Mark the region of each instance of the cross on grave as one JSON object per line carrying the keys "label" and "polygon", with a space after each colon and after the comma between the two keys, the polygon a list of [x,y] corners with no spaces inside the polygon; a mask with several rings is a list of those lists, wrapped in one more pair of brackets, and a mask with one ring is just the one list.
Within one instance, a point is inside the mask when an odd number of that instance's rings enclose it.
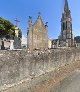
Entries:
{"label": "cross on grave", "polygon": [[16,27],[18,24],[18,22],[20,22],[18,19],[18,18],[15,19],[16,23]]}

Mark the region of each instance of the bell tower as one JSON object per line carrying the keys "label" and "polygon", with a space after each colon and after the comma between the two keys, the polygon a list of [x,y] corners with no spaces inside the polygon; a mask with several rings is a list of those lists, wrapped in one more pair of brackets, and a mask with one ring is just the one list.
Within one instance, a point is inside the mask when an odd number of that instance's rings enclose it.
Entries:
{"label": "bell tower", "polygon": [[61,25],[61,40],[69,42],[68,43],[69,48],[70,47],[73,46],[73,40],[72,27],[72,22],[71,13],[69,9],[68,2],[68,0],[65,0],[64,11],[62,14]]}

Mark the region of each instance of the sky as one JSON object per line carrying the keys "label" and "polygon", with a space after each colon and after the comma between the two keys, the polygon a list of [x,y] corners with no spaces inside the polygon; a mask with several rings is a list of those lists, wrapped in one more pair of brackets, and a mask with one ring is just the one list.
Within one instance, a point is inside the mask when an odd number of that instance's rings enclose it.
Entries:
{"label": "sky", "polygon": [[[58,38],[59,34],[60,36],[61,28],[61,24],[60,20],[61,22],[62,13],[64,8],[64,4],[65,0],[1,0],[0,3],[0,17],[2,17],[10,21],[14,24],[16,24],[14,20],[17,18],[18,18],[20,22],[19,21],[18,26],[22,31],[23,38],[24,37],[26,37],[27,29],[29,26],[28,27],[28,22],[29,16],[31,16],[33,21],[33,25],[34,24],[38,16],[38,12],[41,12],[41,16],[45,25],[46,22],[48,22],[49,27],[48,28],[48,36],[50,39],[54,39]],[[72,27],[73,31],[73,35],[76,36],[80,36],[80,9],[79,11],[80,7],[80,0],[68,0],[70,10],[71,10],[72,21],[73,29]]]}

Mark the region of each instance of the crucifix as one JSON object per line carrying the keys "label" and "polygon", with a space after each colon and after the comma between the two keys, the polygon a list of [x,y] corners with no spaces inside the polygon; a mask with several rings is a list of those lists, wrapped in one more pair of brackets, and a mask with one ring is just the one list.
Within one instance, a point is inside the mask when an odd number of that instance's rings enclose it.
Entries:
{"label": "crucifix", "polygon": [[16,23],[16,27],[18,24],[18,22],[20,22],[18,19],[18,18],[15,19]]}

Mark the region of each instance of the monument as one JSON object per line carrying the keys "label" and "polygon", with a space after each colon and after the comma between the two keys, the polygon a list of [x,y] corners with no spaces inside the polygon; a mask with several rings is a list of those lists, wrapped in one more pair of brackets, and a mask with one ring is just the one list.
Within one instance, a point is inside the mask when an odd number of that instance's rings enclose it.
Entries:
{"label": "monument", "polygon": [[29,17],[29,28],[27,34],[27,48],[30,50],[39,49],[43,49],[48,48],[48,37],[47,33],[48,27],[48,23],[47,21],[45,27],[44,25],[41,17],[39,14],[38,18],[34,24],[33,26],[32,23],[32,17]]}
{"label": "monument", "polygon": [[10,50],[14,50],[14,40],[10,40]]}
{"label": "monument", "polygon": [[14,49],[21,49],[21,40],[18,36],[18,30],[19,32],[18,27],[15,27],[15,34],[14,41],[13,46],[14,44]]}
{"label": "monument", "polygon": [[[14,46],[14,49],[21,49],[21,40],[18,36],[19,28],[17,26],[18,22],[20,22],[16,17],[16,21],[15,19],[16,23],[15,32],[14,43],[11,41]],[[12,47],[11,46],[11,48],[12,48]]]}

